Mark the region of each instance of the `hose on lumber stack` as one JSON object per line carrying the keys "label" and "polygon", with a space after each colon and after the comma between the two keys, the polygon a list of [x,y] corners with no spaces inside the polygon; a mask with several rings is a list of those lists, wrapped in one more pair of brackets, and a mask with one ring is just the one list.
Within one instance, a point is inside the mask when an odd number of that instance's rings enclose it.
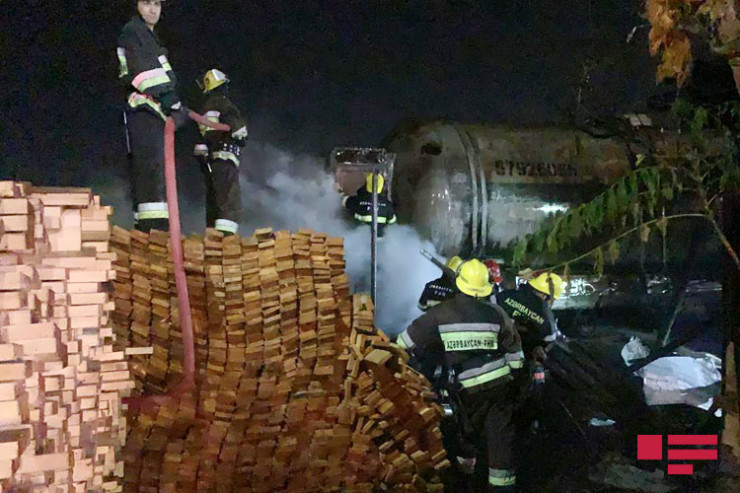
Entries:
{"label": "hose on lumber stack", "polygon": [[[175,160],[175,135],[176,127],[173,117],[168,117],[165,123],[164,136],[164,147],[166,195],[169,217],[169,230],[178,302],[178,312],[179,322],[182,333],[184,352],[183,377],[177,387],[165,394],[128,398],[123,401],[135,410],[146,405],[161,405],[171,398],[178,399],[193,389],[195,381],[195,361],[194,338],[189,296],[184,268],[177,187]],[[224,124],[212,122],[192,110],[188,110],[188,116],[195,122],[220,131],[229,131],[230,127]]]}

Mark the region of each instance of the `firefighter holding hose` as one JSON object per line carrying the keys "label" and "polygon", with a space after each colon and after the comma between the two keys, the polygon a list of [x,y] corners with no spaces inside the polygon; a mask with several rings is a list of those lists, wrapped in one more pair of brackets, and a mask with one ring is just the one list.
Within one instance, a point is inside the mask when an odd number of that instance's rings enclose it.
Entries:
{"label": "firefighter holding hose", "polygon": [[162,0],[137,0],[136,13],[124,26],[118,39],[119,82],[128,90],[127,102],[124,114],[131,162],[131,180],[136,228],[147,233],[151,228],[168,232],[169,228],[164,176],[164,127],[166,119],[171,115],[179,125],[188,118],[177,93],[177,80],[168,59],[168,52],[154,29],[160,19],[162,8]]}

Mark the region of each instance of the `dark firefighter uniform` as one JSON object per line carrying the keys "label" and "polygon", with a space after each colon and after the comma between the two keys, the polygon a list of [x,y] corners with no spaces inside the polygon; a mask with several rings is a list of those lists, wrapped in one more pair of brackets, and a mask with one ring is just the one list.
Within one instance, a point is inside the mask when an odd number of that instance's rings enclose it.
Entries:
{"label": "dark firefighter uniform", "polygon": [[445,267],[449,270],[437,279],[426,283],[418,303],[418,308],[424,311],[450,298],[454,295],[459,292],[455,283],[455,277],[457,270],[463,262],[459,256],[453,256],[446,262]]}
{"label": "dark firefighter uniform", "polygon": [[558,332],[556,322],[552,311],[547,301],[539,296],[533,287],[528,284],[524,284],[517,290],[504,290],[496,295],[497,304],[503,308],[517,323],[517,327],[521,336],[523,348],[529,354],[536,346],[543,346],[557,339]]}
{"label": "dark firefighter uniform", "polygon": [[[368,173],[366,177],[366,185],[359,188],[354,196],[345,196],[343,200],[343,205],[353,216],[357,220],[364,223],[372,224],[373,204],[372,174]],[[392,205],[387,195],[383,190],[384,186],[384,179],[382,175],[378,175],[376,180],[378,213],[377,217],[378,225],[378,236],[382,236],[385,225],[395,223],[397,219]]]}
{"label": "dark firefighter uniform", "polygon": [[434,306],[438,305],[442,302],[450,298],[459,292],[455,285],[454,281],[448,276],[443,275],[436,279],[427,283],[426,284],[418,302],[418,306],[423,312]]}
{"label": "dark firefighter uniform", "polygon": [[126,109],[132,156],[132,186],[137,229],[148,231],[153,228],[167,231],[169,226],[164,177],[164,124],[168,114],[181,108],[181,103],[176,92],[176,77],[167,58],[168,52],[155,32],[148,27],[139,15],[135,15],[123,28],[118,40],[119,80],[129,92]]}
{"label": "dark firefighter uniform", "polygon": [[[459,458],[473,458],[481,451],[486,450],[488,470],[487,478],[488,492],[512,491],[516,480],[512,462],[512,448],[515,430],[512,420],[513,407],[512,392],[516,380],[514,375],[524,366],[520,340],[512,321],[501,308],[478,299],[489,295],[492,289],[485,266],[475,259],[462,264],[456,283],[461,292],[450,299],[430,309],[398,336],[396,343],[413,354],[423,367],[438,366],[445,367],[450,378],[447,391],[458,401],[458,442],[456,454]],[[470,282],[477,277],[481,279],[477,282]]]}
{"label": "dark firefighter uniform", "polygon": [[221,231],[226,234],[236,234],[242,210],[239,177],[241,150],[245,145],[248,134],[246,123],[239,110],[228,97],[226,91],[228,80],[223,72],[213,69],[206,73],[202,87],[208,96],[202,108],[202,113],[210,122],[227,124],[231,129],[227,131],[220,131],[201,124],[199,128],[207,147],[207,163],[204,170],[206,181],[206,216],[207,226]]}

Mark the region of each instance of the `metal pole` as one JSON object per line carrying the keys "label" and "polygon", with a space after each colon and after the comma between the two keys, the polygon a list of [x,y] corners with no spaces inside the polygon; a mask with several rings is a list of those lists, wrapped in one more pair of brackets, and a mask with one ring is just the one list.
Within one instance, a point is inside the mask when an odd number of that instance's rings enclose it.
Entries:
{"label": "metal pole", "polygon": [[377,181],[378,172],[377,168],[374,168],[372,182],[373,189],[372,194],[372,219],[371,242],[371,296],[374,306],[375,316],[377,320],[378,307],[377,300],[377,242],[378,220],[378,204]]}

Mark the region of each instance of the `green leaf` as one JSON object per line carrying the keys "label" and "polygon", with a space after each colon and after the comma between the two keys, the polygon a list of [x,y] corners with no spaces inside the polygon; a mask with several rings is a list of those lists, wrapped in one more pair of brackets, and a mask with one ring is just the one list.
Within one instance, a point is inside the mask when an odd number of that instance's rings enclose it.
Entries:
{"label": "green leaf", "polygon": [[674,190],[670,187],[667,186],[662,189],[662,194],[665,199],[669,201],[671,201],[672,200],[674,195],[673,191]]}
{"label": "green leaf", "polygon": [[599,276],[603,275],[604,259],[603,252],[600,246],[594,250],[594,270]]}
{"label": "green leaf", "polygon": [[637,177],[636,173],[632,172],[634,173],[630,173],[628,178],[629,180],[629,185],[631,189],[633,194],[636,195],[639,193],[639,186]]}
{"label": "green leaf", "polygon": [[634,201],[631,205],[630,209],[634,224],[639,224],[642,220],[642,209],[641,209],[639,201]]}
{"label": "green leaf", "polygon": [[630,196],[629,192],[627,188],[627,182],[626,178],[622,178],[624,179],[619,180],[618,184],[616,187],[615,192],[618,205],[622,205],[626,204],[630,202]]}
{"label": "green leaf", "polygon": [[547,248],[550,253],[557,253],[559,246],[556,236],[556,232],[554,231],[547,236],[546,242]]}
{"label": "green leaf", "polygon": [[665,239],[667,232],[667,225],[668,221],[666,217],[664,216],[659,220],[658,220],[656,224],[662,235]]}
{"label": "green leaf", "polygon": [[610,188],[606,194],[606,217],[608,221],[613,221],[616,216],[618,212],[617,201],[615,192],[613,188]]}
{"label": "green leaf", "polygon": [[613,266],[615,264],[617,259],[618,259],[620,252],[619,245],[617,241],[613,240],[614,241],[611,241],[608,248],[608,252],[609,258]]}
{"label": "green leaf", "polygon": [[529,235],[528,235],[516,245],[514,249],[513,258],[512,263],[518,266],[523,264],[525,259],[528,243],[528,239]]}
{"label": "green leaf", "polygon": [[694,114],[691,124],[691,131],[695,136],[699,136],[704,128],[707,122],[709,117],[708,112],[706,108],[698,108]]}
{"label": "green leaf", "polygon": [[583,231],[583,220],[581,214],[582,209],[580,207],[577,212],[575,212],[571,215],[570,226],[570,232],[572,240],[576,240],[582,235]]}
{"label": "green leaf", "polygon": [[647,243],[648,242],[651,228],[647,225],[646,224],[642,224],[640,228],[640,238],[643,243]]}
{"label": "green leaf", "polygon": [[645,160],[645,155],[643,154],[637,154],[636,158],[635,167],[639,167]]}

